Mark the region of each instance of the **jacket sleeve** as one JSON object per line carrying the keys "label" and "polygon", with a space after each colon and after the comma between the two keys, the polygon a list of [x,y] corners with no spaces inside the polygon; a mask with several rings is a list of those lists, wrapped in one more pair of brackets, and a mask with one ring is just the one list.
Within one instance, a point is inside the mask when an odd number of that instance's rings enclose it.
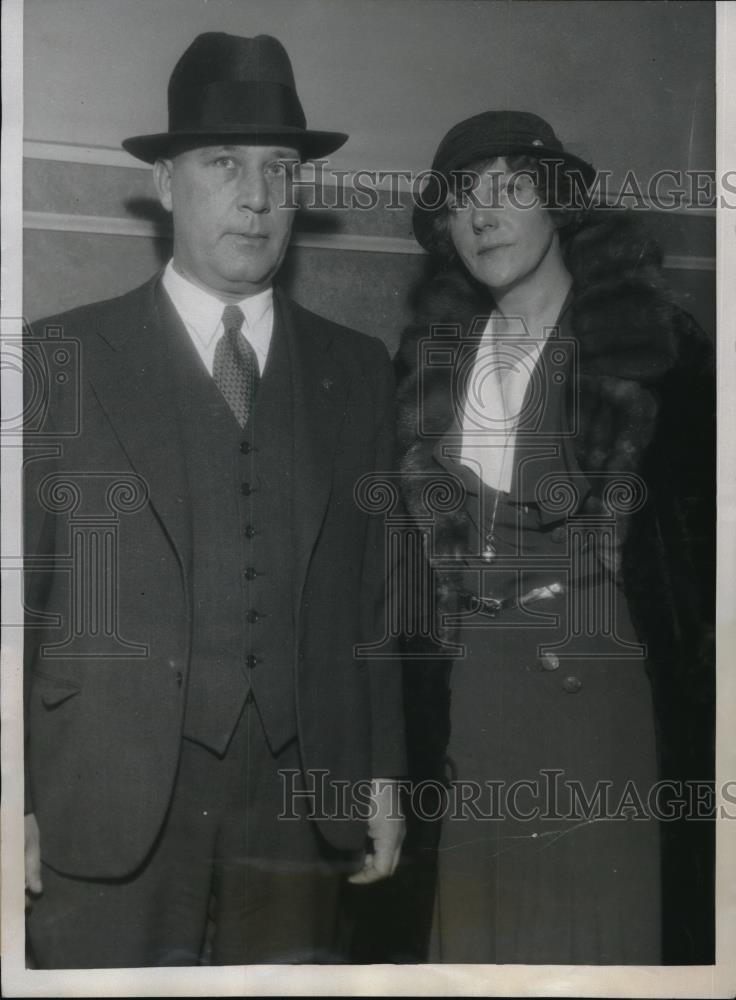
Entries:
{"label": "jacket sleeve", "polygon": [[[397,637],[391,633],[390,608],[398,583],[397,553],[391,543],[385,513],[370,513],[368,519],[364,565],[364,607],[367,618],[364,623],[366,634],[373,638],[384,637],[381,658],[367,660],[370,690],[372,778],[396,778],[406,773],[405,727],[402,688],[402,671]],[[395,463],[395,388],[393,370],[385,350],[381,348],[381,360],[374,376],[377,431],[375,441],[375,471],[379,484],[384,478],[389,490],[396,490]]]}
{"label": "jacket sleeve", "polygon": [[[56,450],[52,419],[47,416],[42,425],[25,429],[23,475],[23,544],[24,566],[23,580],[24,602],[23,687],[25,814],[34,811],[29,769],[30,726],[29,721],[32,670],[39,657],[43,630],[41,622],[47,609],[52,570],[51,566],[56,548],[56,518],[43,504],[40,491],[43,479],[57,467],[57,461],[53,456]],[[25,396],[27,413],[30,407],[28,382]],[[33,392],[44,391],[42,387],[35,385]]]}

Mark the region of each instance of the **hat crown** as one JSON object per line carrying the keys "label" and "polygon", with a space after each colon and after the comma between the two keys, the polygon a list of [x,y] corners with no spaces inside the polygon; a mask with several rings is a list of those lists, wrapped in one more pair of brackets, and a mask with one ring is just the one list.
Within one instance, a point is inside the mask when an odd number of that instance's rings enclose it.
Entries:
{"label": "hat crown", "polygon": [[221,32],[206,32],[197,36],[181,56],[173,70],[169,84],[169,100],[181,89],[221,82],[256,82],[281,84],[296,90],[295,80],[291,63],[285,48],[275,37],[263,34],[252,38],[236,36]]}
{"label": "hat crown", "polygon": [[498,156],[518,151],[549,150],[562,152],[563,147],[550,125],[538,115],[528,112],[501,110],[484,111],[462,121],[451,128],[443,138],[436,152],[432,167],[436,171],[445,172],[468,164],[474,158],[484,156]]}
{"label": "hat crown", "polygon": [[218,32],[209,32],[198,35],[180,58],[171,75],[168,91],[169,128],[173,133],[203,127],[215,130],[219,127],[228,130],[238,124],[261,124],[264,128],[280,126],[302,129],[306,128],[306,119],[297,92],[290,59],[282,44],[272,36],[241,37]]}

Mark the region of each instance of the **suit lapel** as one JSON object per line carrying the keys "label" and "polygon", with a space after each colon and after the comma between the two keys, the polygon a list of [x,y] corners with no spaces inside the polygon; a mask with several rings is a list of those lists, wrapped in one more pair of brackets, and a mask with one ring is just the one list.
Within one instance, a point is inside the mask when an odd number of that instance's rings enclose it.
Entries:
{"label": "suit lapel", "polygon": [[91,374],[93,388],[132,466],[147,484],[151,505],[177,553],[185,577],[191,558],[191,521],[186,471],[170,363],[170,338],[156,300],[164,294],[155,279],[142,288],[131,312],[121,314],[119,323],[99,333],[115,352],[115,356]]}
{"label": "suit lapel", "polygon": [[347,373],[337,360],[331,348],[331,336],[309,322],[310,316],[294,309],[284,295],[277,291],[275,297],[277,331],[285,337],[290,357],[293,397],[294,487],[295,512],[294,525],[295,562],[294,571],[294,592],[295,608],[299,608],[307,570],[312,551],[326,512],[332,484],[333,457],[346,411],[349,386]]}

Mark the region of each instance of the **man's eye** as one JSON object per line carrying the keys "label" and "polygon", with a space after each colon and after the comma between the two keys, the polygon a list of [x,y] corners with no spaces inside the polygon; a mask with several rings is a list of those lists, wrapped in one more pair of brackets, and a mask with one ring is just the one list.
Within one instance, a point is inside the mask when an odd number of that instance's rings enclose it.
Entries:
{"label": "man's eye", "polygon": [[274,177],[289,177],[293,176],[295,167],[293,163],[286,161],[275,161],[266,165],[266,173]]}
{"label": "man's eye", "polygon": [[229,156],[223,156],[217,157],[214,161],[214,165],[226,169],[231,169],[235,168],[236,164],[234,158]]}

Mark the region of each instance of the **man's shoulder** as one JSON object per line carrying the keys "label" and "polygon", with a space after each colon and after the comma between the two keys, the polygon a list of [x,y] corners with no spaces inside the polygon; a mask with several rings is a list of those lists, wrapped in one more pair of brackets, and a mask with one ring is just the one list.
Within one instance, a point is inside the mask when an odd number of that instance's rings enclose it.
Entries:
{"label": "man's shoulder", "polygon": [[295,325],[299,328],[300,334],[313,337],[326,345],[330,343],[333,348],[339,351],[346,360],[362,368],[367,364],[373,368],[388,365],[390,360],[386,346],[380,339],[336,322],[309,310],[282,294],[280,301],[286,304]]}
{"label": "man's shoulder", "polygon": [[126,317],[137,314],[150,300],[153,288],[159,279],[158,273],[141,285],[120,295],[86,304],[33,321],[31,325],[35,332],[39,332],[56,327],[67,331],[82,334],[87,330],[99,329],[105,322],[118,322]]}

